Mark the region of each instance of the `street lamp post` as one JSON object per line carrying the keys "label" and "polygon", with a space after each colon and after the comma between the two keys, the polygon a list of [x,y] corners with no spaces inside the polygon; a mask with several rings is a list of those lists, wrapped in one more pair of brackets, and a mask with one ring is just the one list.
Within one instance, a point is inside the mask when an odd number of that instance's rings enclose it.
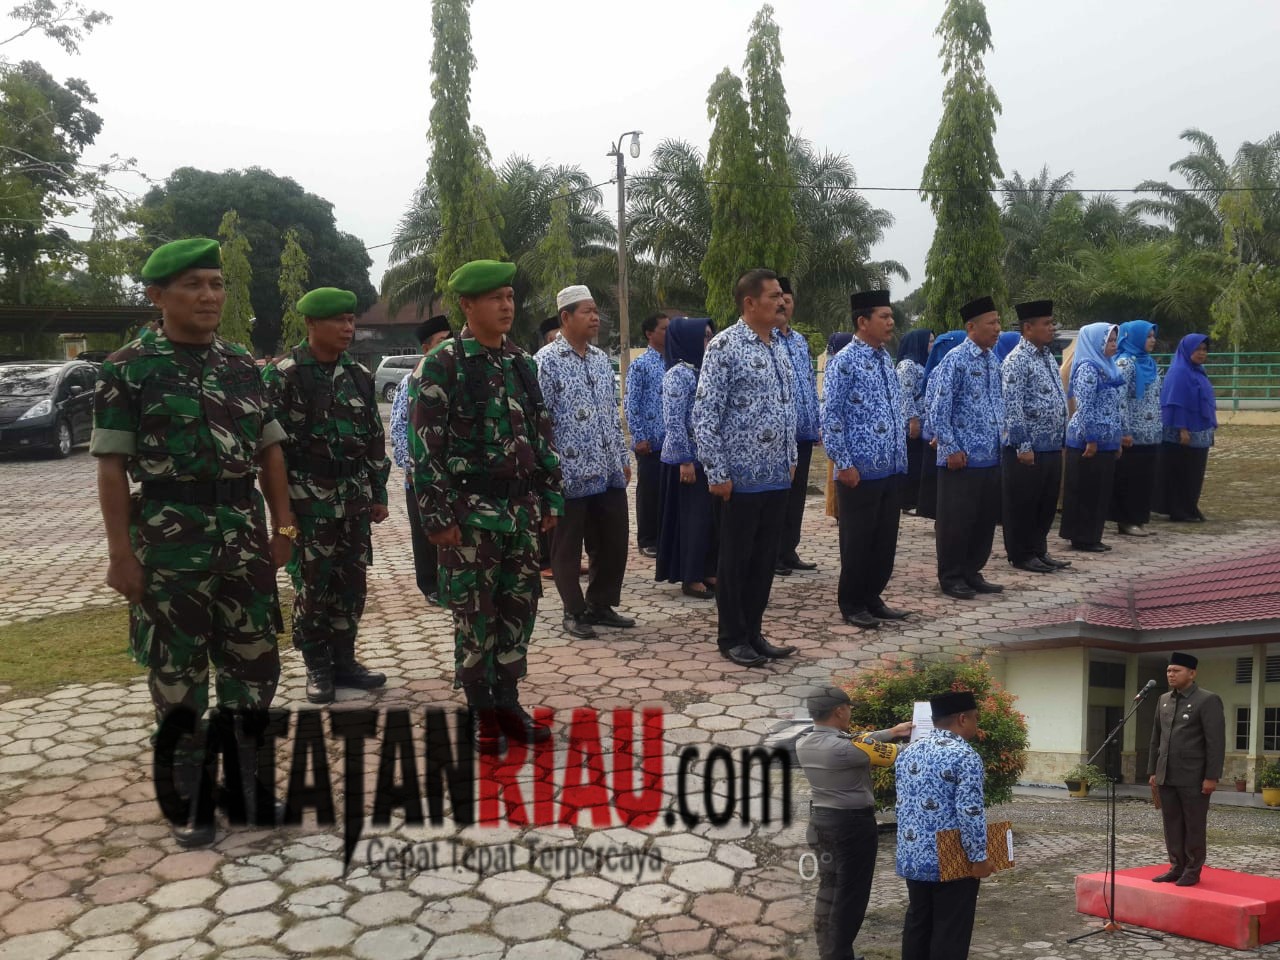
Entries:
{"label": "street lamp post", "polygon": [[629,153],[634,158],[638,158],[640,151],[639,135],[643,132],[638,130],[622,133],[607,156],[615,157],[617,166],[618,242],[618,314],[620,345],[619,372],[621,383],[621,390],[625,391],[626,377],[629,359],[630,336],[629,319],[625,204],[626,200],[624,155],[621,148],[624,139],[630,135]]}

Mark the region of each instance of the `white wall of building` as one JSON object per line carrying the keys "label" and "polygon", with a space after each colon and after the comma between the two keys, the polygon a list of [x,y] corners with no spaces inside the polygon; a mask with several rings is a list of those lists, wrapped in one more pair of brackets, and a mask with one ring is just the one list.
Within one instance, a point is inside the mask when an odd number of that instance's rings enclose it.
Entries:
{"label": "white wall of building", "polygon": [[1016,708],[1026,716],[1031,751],[1054,753],[1074,753],[1084,749],[1085,733],[1083,719],[1087,706],[1088,650],[1077,648],[1019,652],[1006,657],[1004,663],[1004,683],[1007,689],[1018,697]]}

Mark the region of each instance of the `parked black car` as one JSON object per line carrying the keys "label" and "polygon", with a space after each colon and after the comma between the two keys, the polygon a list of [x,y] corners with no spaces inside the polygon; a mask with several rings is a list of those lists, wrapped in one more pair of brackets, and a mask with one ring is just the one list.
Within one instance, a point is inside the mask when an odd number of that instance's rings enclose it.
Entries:
{"label": "parked black car", "polygon": [[88,442],[92,429],[93,396],[98,367],[91,363],[74,360],[63,362],[18,361],[0,364],[0,452],[35,450],[47,451],[58,457],[67,457],[76,444]]}

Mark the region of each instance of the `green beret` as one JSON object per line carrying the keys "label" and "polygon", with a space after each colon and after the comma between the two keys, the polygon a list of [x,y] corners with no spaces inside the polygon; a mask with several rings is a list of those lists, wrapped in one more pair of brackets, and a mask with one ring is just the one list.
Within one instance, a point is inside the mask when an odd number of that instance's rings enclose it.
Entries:
{"label": "green beret", "polygon": [[511,285],[517,269],[516,264],[489,260],[475,260],[463,265],[453,272],[449,280],[449,289],[456,294],[466,296],[473,296]]}
{"label": "green beret", "polygon": [[321,287],[313,290],[304,295],[296,304],[296,310],[305,317],[316,319],[323,319],[355,312],[357,300],[356,295],[349,291],[331,287]]}
{"label": "green beret", "polygon": [[206,238],[189,238],[164,244],[155,250],[147,260],[141,272],[142,279],[148,281],[163,281],[185,270],[195,268],[222,269],[219,241]]}

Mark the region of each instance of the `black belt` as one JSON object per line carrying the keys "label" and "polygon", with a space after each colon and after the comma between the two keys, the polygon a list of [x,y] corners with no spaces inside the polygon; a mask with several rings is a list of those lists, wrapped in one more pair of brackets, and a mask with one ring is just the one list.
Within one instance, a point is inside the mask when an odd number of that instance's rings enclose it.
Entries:
{"label": "black belt", "polygon": [[339,460],[309,455],[296,455],[288,459],[289,470],[296,472],[322,478],[335,479],[350,478],[359,475],[364,467],[363,461]]}
{"label": "black belt", "polygon": [[461,491],[501,499],[516,499],[524,496],[533,490],[530,480],[504,479],[475,475],[461,475],[453,478],[453,485]]}
{"label": "black belt", "polygon": [[874,818],[875,814],[874,808],[836,808],[814,805],[811,800],[810,809],[811,814],[820,811],[824,811],[831,815],[854,817],[869,817]]}
{"label": "black belt", "polygon": [[249,498],[254,488],[254,477],[246,477],[228,480],[206,481],[144,481],[141,485],[142,499],[180,503],[190,505],[207,505],[232,504]]}

